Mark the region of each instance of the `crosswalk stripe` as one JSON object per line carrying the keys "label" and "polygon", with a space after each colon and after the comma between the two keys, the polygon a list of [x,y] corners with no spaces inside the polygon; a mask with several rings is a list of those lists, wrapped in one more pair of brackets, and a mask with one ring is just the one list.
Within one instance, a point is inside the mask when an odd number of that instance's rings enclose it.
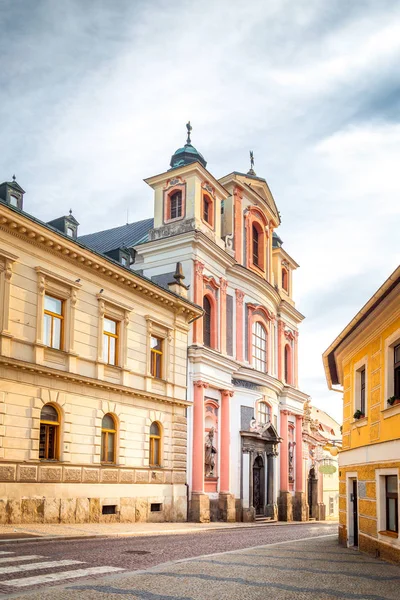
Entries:
{"label": "crosswalk stripe", "polygon": [[121,568],[108,566],[101,566],[99,567],[93,567],[85,569],[81,569],[56,573],[51,573],[33,577],[14,579],[7,581],[2,581],[1,585],[16,587],[24,587],[62,580],[65,579],[75,578],[111,572],[123,571],[125,569]]}
{"label": "crosswalk stripe", "polygon": [[44,558],[43,556],[37,555],[31,555],[27,556],[15,556],[4,558],[0,558],[0,564],[5,563],[23,561],[30,560],[34,560]]}
{"label": "crosswalk stripe", "polygon": [[[51,561],[35,563],[19,565],[17,566],[8,566],[0,568],[0,575],[9,574],[28,571],[66,566],[69,566],[79,564],[83,564],[83,561],[67,560],[63,560],[59,561]],[[0,580],[0,585],[2,583]]]}
{"label": "crosswalk stripe", "polygon": [[0,555],[7,555],[14,554],[14,552],[12,552],[0,551]]}

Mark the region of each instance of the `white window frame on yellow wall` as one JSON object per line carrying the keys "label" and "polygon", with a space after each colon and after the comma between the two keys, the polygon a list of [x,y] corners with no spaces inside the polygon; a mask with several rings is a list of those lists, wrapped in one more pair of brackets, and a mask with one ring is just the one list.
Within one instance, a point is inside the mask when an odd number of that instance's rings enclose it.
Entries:
{"label": "white window frame on yellow wall", "polygon": [[[123,369],[127,369],[128,348],[128,329],[130,318],[133,308],[124,304],[113,298],[100,293],[96,296],[99,304],[98,319],[98,338],[97,361],[108,367],[119,367]],[[117,324],[116,345],[116,358],[115,365],[108,363],[104,361],[104,331],[105,319],[109,319]]]}
{"label": "white window frame on yellow wall", "polygon": [[394,349],[400,342],[400,327],[388,337],[385,339],[384,346],[384,367],[385,371],[384,376],[384,409],[388,408],[387,400],[394,395]]}
{"label": "white window frame on yellow wall", "polygon": [[[399,501],[400,503],[400,469],[396,468],[382,468],[380,469],[376,469],[375,473],[376,481],[376,503],[377,523],[378,539],[394,545],[400,548],[400,541],[399,537],[389,537],[384,533],[380,533],[387,531],[386,522],[386,476],[397,475]],[[398,529],[400,533],[400,511],[398,508]]]}
{"label": "white window frame on yellow wall", "polygon": [[360,409],[361,405],[361,373],[365,368],[365,418],[368,418],[369,402],[369,392],[370,384],[369,379],[368,362],[368,358],[369,357],[365,356],[355,363],[353,367],[353,394],[352,403],[353,409],[351,414],[352,418],[355,412]]}
{"label": "white window frame on yellow wall", "polygon": [[18,257],[0,248],[0,334],[10,336],[11,334],[9,327],[10,305],[11,281],[13,269],[13,263],[17,261]]}
{"label": "white window frame on yellow wall", "polygon": [[60,350],[69,353],[74,353],[75,313],[75,308],[77,300],[77,293],[81,286],[79,282],[73,281],[61,276],[41,267],[36,267],[36,272],[38,277],[37,310],[36,346],[45,346],[44,330],[45,298],[46,294],[63,302],[63,340]]}

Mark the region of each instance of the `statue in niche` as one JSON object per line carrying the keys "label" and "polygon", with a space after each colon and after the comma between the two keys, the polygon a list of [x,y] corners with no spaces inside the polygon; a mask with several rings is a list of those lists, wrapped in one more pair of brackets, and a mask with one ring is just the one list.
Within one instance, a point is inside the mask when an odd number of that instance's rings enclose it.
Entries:
{"label": "statue in niche", "polygon": [[217,450],[213,444],[214,438],[214,427],[212,427],[208,433],[206,437],[205,444],[205,477],[214,477],[215,459],[215,455],[217,454]]}

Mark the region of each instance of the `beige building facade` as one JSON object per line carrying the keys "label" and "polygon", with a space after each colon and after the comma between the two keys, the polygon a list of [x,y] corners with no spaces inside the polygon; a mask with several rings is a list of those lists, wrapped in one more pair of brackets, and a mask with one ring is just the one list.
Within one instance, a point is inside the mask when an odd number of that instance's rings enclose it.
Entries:
{"label": "beige building facade", "polygon": [[187,519],[186,455],[187,441],[186,406],[187,339],[190,322],[202,316],[202,309],[172,291],[180,288],[174,284],[169,291],[131,271],[125,263],[94,252],[76,241],[76,220],[70,215],[45,225],[22,211],[23,191],[15,181],[1,185],[0,218],[0,523],[132,521],[183,521]]}

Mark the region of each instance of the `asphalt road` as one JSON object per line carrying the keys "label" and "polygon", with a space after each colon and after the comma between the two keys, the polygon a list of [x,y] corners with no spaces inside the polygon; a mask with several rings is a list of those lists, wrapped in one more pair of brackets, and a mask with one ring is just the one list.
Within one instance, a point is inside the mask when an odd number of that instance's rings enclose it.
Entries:
{"label": "asphalt road", "polygon": [[0,547],[0,598],[6,598],[70,582],[82,584],[87,580],[98,579],[102,577],[146,569],[166,562],[210,554],[273,544],[279,542],[327,535],[337,532],[337,524],[306,523],[308,524],[255,526],[250,528],[219,531],[209,531],[203,533],[119,538],[43,541],[13,543],[1,542]]}

